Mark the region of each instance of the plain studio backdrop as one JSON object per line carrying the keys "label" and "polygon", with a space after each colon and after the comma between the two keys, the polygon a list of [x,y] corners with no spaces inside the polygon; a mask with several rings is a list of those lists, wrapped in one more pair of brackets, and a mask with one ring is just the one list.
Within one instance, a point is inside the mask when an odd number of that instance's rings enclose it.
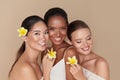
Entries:
{"label": "plain studio backdrop", "polygon": [[19,28],[23,20],[27,17],[31,15],[38,15],[42,17],[43,17],[45,12],[50,8],[55,7],[60,7],[64,9],[68,14],[69,22],[78,19],[85,21],[90,27],[92,31],[94,40],[94,51],[105,58],[108,62],[110,67],[110,74],[111,80],[118,80],[120,76],[119,77],[120,59],[120,14],[120,1],[118,0],[0,0],[0,80],[7,80],[8,74],[8,73],[12,65],[15,60],[16,54],[16,52],[20,46],[22,42],[22,41],[18,36],[17,28]]}

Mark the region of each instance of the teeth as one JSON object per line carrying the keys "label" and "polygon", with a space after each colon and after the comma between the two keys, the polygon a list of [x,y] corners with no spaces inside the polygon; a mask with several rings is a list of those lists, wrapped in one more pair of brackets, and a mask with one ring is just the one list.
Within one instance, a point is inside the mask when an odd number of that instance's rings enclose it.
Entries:
{"label": "teeth", "polygon": [[84,48],[81,48],[85,51],[86,51],[90,48],[88,47]]}
{"label": "teeth", "polygon": [[62,39],[60,38],[53,38],[57,41],[60,41]]}
{"label": "teeth", "polygon": [[46,44],[43,42],[38,44],[40,44],[40,45],[44,46]]}

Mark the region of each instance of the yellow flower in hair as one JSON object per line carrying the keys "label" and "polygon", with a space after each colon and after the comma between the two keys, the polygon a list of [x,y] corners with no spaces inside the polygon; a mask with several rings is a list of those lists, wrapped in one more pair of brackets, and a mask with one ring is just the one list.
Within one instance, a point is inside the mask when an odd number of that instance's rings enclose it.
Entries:
{"label": "yellow flower in hair", "polygon": [[50,59],[55,58],[56,58],[56,52],[55,50],[54,52],[52,47],[51,50],[48,50],[48,56]]}
{"label": "yellow flower in hair", "polygon": [[27,29],[26,29],[23,27],[20,28],[16,30],[19,32],[19,37],[25,36],[27,33],[28,32]]}
{"label": "yellow flower in hair", "polygon": [[73,58],[69,57],[68,56],[68,60],[67,64],[71,64],[72,65],[77,64],[78,61],[77,60],[75,56],[71,57]]}

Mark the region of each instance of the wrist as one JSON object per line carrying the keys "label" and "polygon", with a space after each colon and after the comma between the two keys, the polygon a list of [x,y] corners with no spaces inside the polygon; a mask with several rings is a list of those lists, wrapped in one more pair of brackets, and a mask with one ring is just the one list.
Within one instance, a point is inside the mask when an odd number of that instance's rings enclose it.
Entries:
{"label": "wrist", "polygon": [[75,80],[86,80],[88,79],[84,76],[83,76],[78,79]]}
{"label": "wrist", "polygon": [[48,72],[44,73],[43,74],[44,80],[50,80],[50,73]]}

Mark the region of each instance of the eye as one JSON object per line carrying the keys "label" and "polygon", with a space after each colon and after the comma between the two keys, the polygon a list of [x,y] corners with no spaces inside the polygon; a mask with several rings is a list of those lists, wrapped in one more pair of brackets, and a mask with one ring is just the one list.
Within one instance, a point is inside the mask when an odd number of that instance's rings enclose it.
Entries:
{"label": "eye", "polygon": [[68,28],[64,27],[60,29],[65,30]]}
{"label": "eye", "polygon": [[91,40],[91,37],[88,37],[87,40]]}
{"label": "eye", "polygon": [[51,28],[47,28],[50,30],[55,30],[53,27],[49,27]]}
{"label": "eye", "polygon": [[33,33],[38,36],[41,34],[37,32]]}
{"label": "eye", "polygon": [[47,32],[46,30],[44,34],[48,34],[48,30]]}
{"label": "eye", "polygon": [[76,41],[76,43],[81,43],[81,41]]}

